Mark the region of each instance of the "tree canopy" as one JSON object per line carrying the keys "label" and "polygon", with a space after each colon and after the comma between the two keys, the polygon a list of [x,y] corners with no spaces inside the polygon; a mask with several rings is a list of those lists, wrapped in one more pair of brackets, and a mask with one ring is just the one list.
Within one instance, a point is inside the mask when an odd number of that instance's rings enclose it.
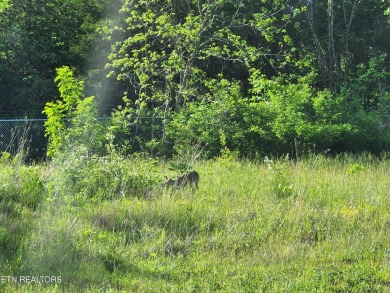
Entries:
{"label": "tree canopy", "polygon": [[119,141],[131,137],[138,150],[164,152],[173,146],[182,147],[197,144],[207,146],[211,155],[217,155],[225,148],[245,155],[291,152],[298,143],[317,150],[352,151],[370,150],[377,153],[389,149],[390,136],[389,129],[390,84],[389,69],[390,37],[389,2],[381,0],[274,1],[264,0],[122,0],[113,4],[107,0],[1,0],[0,6],[0,111],[2,115],[35,115],[42,112],[45,103],[55,101],[61,95],[54,82],[57,68],[67,65],[85,82],[86,96],[94,95],[102,113],[126,120],[125,126],[115,138]]}

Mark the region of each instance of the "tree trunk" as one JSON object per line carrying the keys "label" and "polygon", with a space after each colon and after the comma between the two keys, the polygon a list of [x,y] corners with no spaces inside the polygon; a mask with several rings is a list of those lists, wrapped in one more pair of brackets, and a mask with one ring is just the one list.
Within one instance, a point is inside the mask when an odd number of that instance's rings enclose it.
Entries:
{"label": "tree trunk", "polygon": [[321,76],[323,80],[324,85],[328,85],[327,78],[328,74],[328,70],[325,58],[325,55],[320,42],[317,35],[314,22],[314,5],[315,1],[313,0],[311,3],[306,15],[307,15],[308,21],[313,38],[313,40],[317,53],[317,58],[319,66],[321,72]]}
{"label": "tree trunk", "polygon": [[[339,77],[338,70],[338,65],[335,48],[334,29],[334,5],[333,0],[328,0],[328,11],[327,9],[328,15],[328,71],[329,87],[331,91],[335,90],[335,89],[339,83],[338,80],[338,75]],[[336,82],[335,80],[336,77]]]}
{"label": "tree trunk", "polygon": [[349,44],[349,40],[351,32],[352,24],[355,14],[356,9],[360,2],[360,0],[357,1],[355,0],[352,3],[351,11],[348,20],[347,17],[347,13],[345,5],[345,1],[343,1],[343,8],[344,20],[346,28],[345,50],[344,55],[345,53],[344,60],[344,76],[343,80],[344,84],[348,84],[348,78],[350,66],[350,59]]}

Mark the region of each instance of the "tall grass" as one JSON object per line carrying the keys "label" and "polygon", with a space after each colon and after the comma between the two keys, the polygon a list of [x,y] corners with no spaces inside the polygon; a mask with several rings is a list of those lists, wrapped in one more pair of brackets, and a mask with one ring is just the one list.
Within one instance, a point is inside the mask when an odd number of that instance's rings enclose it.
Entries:
{"label": "tall grass", "polygon": [[[304,292],[386,292],[390,290],[390,223],[389,174],[390,160],[366,155],[357,156],[347,155],[334,158],[315,156],[295,162],[287,159],[266,160],[262,162],[238,160],[228,155],[212,160],[198,162],[196,169],[200,175],[199,190],[195,193],[190,189],[164,189],[164,175],[174,175],[166,163],[144,158],[83,158],[78,155],[70,160],[52,163],[50,174],[40,191],[45,200],[37,202],[40,208],[33,208],[28,216],[30,223],[13,243],[20,249],[1,255],[8,265],[1,267],[11,274],[50,275],[63,277],[61,284],[0,284],[0,288],[10,292],[64,292],[82,291],[89,292]],[[2,217],[10,220],[10,215],[3,212]],[[10,225],[2,225],[4,231],[11,229]],[[16,182],[15,186],[25,186],[24,182]],[[27,219],[20,213],[21,223]]]}
{"label": "tall grass", "polygon": [[42,201],[45,194],[43,180],[42,168],[37,166],[24,166],[23,161],[22,154],[18,153],[15,157],[9,153],[3,152],[0,157],[0,273],[5,274],[12,272],[15,264],[19,265],[19,253],[22,246],[32,228],[32,224],[31,220],[38,209]]}

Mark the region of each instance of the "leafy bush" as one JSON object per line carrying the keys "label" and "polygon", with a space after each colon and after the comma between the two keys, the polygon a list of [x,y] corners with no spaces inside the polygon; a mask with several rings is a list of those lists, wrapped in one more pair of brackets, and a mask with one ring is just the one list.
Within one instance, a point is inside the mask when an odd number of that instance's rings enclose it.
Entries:
{"label": "leafy bush", "polygon": [[174,115],[172,121],[168,124],[166,132],[168,139],[175,142],[175,145],[185,148],[190,148],[194,145],[207,145],[208,156],[213,157],[219,155],[225,149],[237,151],[241,154],[250,155],[255,155],[257,151],[261,152],[265,150],[265,146],[270,140],[271,135],[266,130],[267,113],[265,108],[258,104],[242,98],[240,84],[221,79],[219,82],[213,81],[207,83],[211,93],[198,103],[191,103]]}
{"label": "leafy bush", "polygon": [[97,121],[97,105],[92,97],[83,98],[83,92],[84,82],[76,80],[70,68],[66,66],[57,69],[57,76],[55,80],[58,83],[61,99],[54,102],[48,102],[45,107],[43,112],[47,115],[48,119],[45,123],[46,136],[49,136],[49,145],[47,155],[53,157],[59,154],[65,150],[77,146],[84,146],[89,154],[103,151],[104,133],[104,129],[99,121]]}
{"label": "leafy bush", "polygon": [[160,181],[157,175],[156,167],[153,160],[140,162],[135,156],[133,160],[125,160],[122,156],[114,154],[102,157],[86,155],[86,150],[83,148],[75,148],[64,153],[64,157],[60,157],[53,162],[58,170],[56,176],[51,183],[51,195],[57,197],[65,196],[80,200],[104,200],[122,197],[145,197],[149,196],[153,189],[159,185]]}
{"label": "leafy bush", "polygon": [[206,149],[211,157],[218,155],[225,149],[235,151],[244,156],[252,157],[266,155],[279,155],[294,152],[295,141],[313,147],[320,152],[328,149],[339,150],[342,143],[357,132],[357,128],[347,121],[342,119],[344,99],[335,99],[330,92],[325,90],[317,92],[310,86],[309,77],[303,78],[296,83],[284,83],[283,79],[268,80],[254,74],[253,79],[261,80],[257,88],[253,89],[253,99],[244,99],[239,84],[222,79],[218,82],[213,81],[208,84],[211,94],[198,103],[192,103],[174,115],[172,120],[167,127],[167,136],[179,146],[189,147],[196,144],[207,145]]}

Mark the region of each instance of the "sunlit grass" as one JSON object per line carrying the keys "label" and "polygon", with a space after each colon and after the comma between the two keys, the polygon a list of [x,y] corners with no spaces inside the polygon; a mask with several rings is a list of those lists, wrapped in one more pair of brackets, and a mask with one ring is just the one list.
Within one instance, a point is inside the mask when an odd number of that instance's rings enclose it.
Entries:
{"label": "sunlit grass", "polygon": [[[110,292],[351,292],[385,292],[390,290],[390,201],[389,160],[366,157],[344,156],[329,158],[317,156],[296,162],[282,159],[256,163],[227,156],[211,161],[198,162],[196,169],[200,175],[199,190],[163,188],[164,174],[172,175],[166,164],[140,159],[117,160],[115,170],[128,170],[108,178],[101,184],[108,189],[113,179],[117,195],[111,190],[106,190],[110,197],[105,198],[99,189],[89,187],[87,174],[97,174],[108,165],[91,164],[85,169],[77,169],[78,175],[84,175],[83,184],[90,189],[86,200],[74,200],[69,192],[76,189],[69,184],[79,184],[71,181],[56,189],[52,185],[47,192],[55,192],[55,197],[49,196],[33,219],[32,229],[23,238],[18,262],[8,259],[8,274],[60,275],[63,283],[50,285],[34,284],[29,285],[0,284],[8,292],[30,292],[37,290],[50,292],[75,291],[95,292],[99,290]],[[91,194],[94,189],[99,191],[99,198],[95,200]],[[141,178],[140,185],[133,182],[128,178]],[[143,177],[134,176],[137,169],[142,170]],[[146,181],[155,185],[142,188]],[[70,168],[65,172],[75,172]],[[153,178],[149,182],[143,178]]]}

